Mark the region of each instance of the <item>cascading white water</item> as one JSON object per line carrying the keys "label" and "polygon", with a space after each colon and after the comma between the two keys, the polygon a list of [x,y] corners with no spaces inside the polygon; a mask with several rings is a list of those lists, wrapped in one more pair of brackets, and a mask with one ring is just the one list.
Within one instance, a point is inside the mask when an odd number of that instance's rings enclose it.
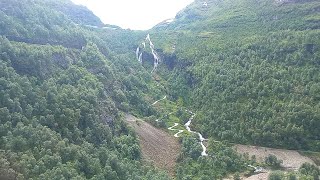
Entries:
{"label": "cascading white water", "polygon": [[[146,48],[146,44],[149,43],[149,46],[154,59],[154,63],[153,70],[152,69],[151,73],[155,72],[160,62],[160,59],[158,53],[155,51],[153,42],[151,41],[150,34],[148,34],[145,39],[145,40],[142,44],[144,50]],[[139,62],[142,63],[142,55],[143,51],[142,49],[141,54],[140,51],[140,47],[138,47],[136,51],[136,55]],[[140,54],[139,56],[139,52]]]}
{"label": "cascading white water", "polygon": [[200,143],[202,147],[203,150],[201,154],[203,156],[208,156],[207,152],[206,151],[207,148],[206,147],[203,142],[208,139],[203,138],[202,134],[198,132],[195,132],[191,130],[190,126],[194,117],[197,114],[192,113],[194,112],[188,111],[191,114],[193,115],[189,118],[189,120],[185,125],[185,126],[188,132],[189,131],[190,133],[194,133],[198,135],[199,137]]}
{"label": "cascading white water", "polygon": [[[204,146],[204,141],[206,141],[209,139],[205,139],[201,133],[197,132],[191,130],[190,126],[194,117],[196,116],[196,114],[189,110],[184,110],[187,112],[191,114],[191,116],[186,124],[184,125],[187,131],[191,133],[197,134],[199,136],[199,140],[202,148],[201,156],[208,156],[207,151],[206,153],[207,149],[205,145]],[[179,125],[179,123],[175,123],[173,126],[168,128],[170,130],[174,131],[178,131],[175,135],[174,133],[174,137],[179,137],[179,134],[183,132],[184,132],[184,130],[176,129],[173,128]],[[164,96],[164,98],[158,100],[153,103],[152,105],[156,105],[159,102],[167,98],[167,96]],[[159,119],[154,120],[157,122],[158,122],[161,120]],[[170,115],[174,112],[172,112],[167,115]]]}
{"label": "cascading white water", "polygon": [[139,57],[140,47],[137,47],[136,52],[136,57],[139,61]]}
{"label": "cascading white water", "polygon": [[150,48],[151,49],[153,50],[154,49],[154,45],[149,37],[148,40],[149,38]]}
{"label": "cascading white water", "polygon": [[143,53],[141,52],[138,58],[138,60],[141,64],[142,62],[142,57]]}
{"label": "cascading white water", "polygon": [[145,41],[149,41],[150,42],[151,41],[150,36],[150,34],[147,34]]}
{"label": "cascading white water", "polygon": [[160,62],[160,59],[157,53],[154,48],[154,45],[150,38],[150,34],[148,34],[146,38],[147,41],[149,41],[150,48],[154,58],[154,66],[152,71],[151,72],[151,73],[155,72]]}

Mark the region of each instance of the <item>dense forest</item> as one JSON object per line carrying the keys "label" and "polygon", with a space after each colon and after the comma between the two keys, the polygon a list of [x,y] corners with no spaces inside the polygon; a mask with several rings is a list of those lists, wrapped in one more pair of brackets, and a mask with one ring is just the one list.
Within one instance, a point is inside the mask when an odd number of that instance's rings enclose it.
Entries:
{"label": "dense forest", "polygon": [[160,90],[154,88],[152,78],[134,59],[134,54],[129,53],[135,42],[132,38],[138,39],[140,35],[131,36],[131,32],[124,30],[113,31],[108,29],[100,30],[93,28],[102,25],[100,20],[84,7],[77,6],[69,1],[16,0],[10,1],[0,0],[0,118],[0,179],[152,179],[168,179],[168,175],[141,163],[141,153],[136,136],[122,120],[121,112],[131,112],[145,117],[155,112],[146,100],[148,98],[156,98]]}
{"label": "dense forest", "polygon": [[[171,98],[198,111],[193,123],[193,128],[200,132],[210,139],[225,142],[257,145],[268,147],[315,151],[320,151],[320,106],[319,102],[320,92],[320,76],[319,72],[320,58],[320,2],[315,0],[269,1],[246,0],[224,1],[211,0],[203,1],[197,0],[176,15],[175,20],[170,24],[161,24],[150,30],[155,42],[163,52],[164,65],[159,73],[166,80]],[[177,170],[177,177],[181,179],[185,177],[200,179],[219,179],[229,173],[233,173],[236,180],[239,172],[244,172],[246,168],[241,165],[255,162],[250,157],[236,157],[224,142],[219,151],[215,146],[216,142],[208,143],[209,158],[193,158],[197,148],[189,146],[190,140],[183,140],[183,158]],[[317,168],[310,165],[303,165],[297,174],[272,173],[269,179],[319,179],[319,174]],[[220,160],[217,155],[224,154]],[[220,172],[212,171],[219,168]]]}
{"label": "dense forest", "polygon": [[[262,1],[250,0],[220,1],[210,0],[205,7],[201,1],[196,1],[177,15],[176,19],[172,25],[155,27],[153,31],[156,36],[155,40],[164,50],[163,56],[169,57],[166,63],[168,68],[162,72],[168,81],[172,97],[178,99],[179,97],[183,98],[185,103],[198,110],[195,126],[203,133],[218,140],[224,140],[271,147],[320,151],[320,118],[319,114],[320,80],[319,68],[320,62],[320,46],[319,15],[320,5],[319,1]],[[173,51],[172,46],[176,46]]]}
{"label": "dense forest", "polygon": [[[148,31],[137,31],[125,30],[113,25],[105,25],[87,8],[75,5],[69,0],[0,0],[0,179],[120,179],[185,179],[221,179],[231,174],[237,179],[240,173],[252,174],[254,170],[246,165],[274,166],[273,162],[258,164],[252,156],[236,154],[231,143],[249,144],[299,150],[320,151],[320,18],[320,2],[316,0],[243,0],[196,0],[178,14],[172,23],[159,25]],[[209,139],[207,146],[208,156],[201,156],[201,147],[195,134],[185,133],[179,140],[182,146],[176,169],[177,176],[173,177],[143,161],[137,135],[124,121],[124,114],[129,113],[146,120],[160,128],[167,127],[173,118],[183,125],[191,116],[185,112],[185,107],[197,113],[191,127]],[[151,75],[152,53],[145,51],[145,63],[139,64],[134,52],[148,33],[152,36],[156,50],[162,58],[157,72]],[[285,174],[275,171],[269,179],[295,179],[297,174],[301,179],[319,179],[320,169],[312,164],[305,164],[294,174]],[[155,108],[151,103],[165,96],[169,99],[165,110]],[[155,122],[155,118],[161,118],[161,122]]]}

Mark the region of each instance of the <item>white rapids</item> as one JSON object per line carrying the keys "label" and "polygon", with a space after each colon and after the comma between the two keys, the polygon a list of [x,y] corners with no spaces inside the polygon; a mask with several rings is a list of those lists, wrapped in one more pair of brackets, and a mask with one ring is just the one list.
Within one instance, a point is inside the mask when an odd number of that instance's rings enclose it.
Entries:
{"label": "white rapids", "polygon": [[161,61],[159,56],[157,52],[155,51],[155,47],[152,41],[151,42],[150,34],[148,34],[145,39],[143,43],[142,41],[142,45],[143,49],[142,47],[141,49],[139,45],[136,51],[136,57],[139,62],[142,63],[143,59],[142,61],[143,50],[146,48],[146,44],[149,43],[149,46],[151,50],[152,56],[153,54],[154,61],[153,70],[150,72],[152,73],[156,71],[158,66]]}
{"label": "white rapids", "polygon": [[140,47],[137,47],[136,54],[136,58],[139,59],[139,57]]}
{"label": "white rapids", "polygon": [[189,120],[185,125],[185,126],[188,132],[189,131],[190,133],[194,133],[198,135],[199,137],[200,143],[202,147],[203,150],[201,154],[203,156],[208,156],[207,151],[206,153],[207,149],[203,142],[207,140],[208,139],[205,139],[201,133],[197,132],[191,130],[190,126],[194,117],[197,114],[192,113],[194,112],[188,111],[191,114],[193,115],[189,118]]}
{"label": "white rapids", "polygon": [[[186,124],[184,125],[187,131],[191,133],[197,134],[199,136],[199,140],[202,148],[201,156],[208,156],[207,151],[207,149],[205,145],[204,146],[204,141],[206,141],[209,139],[205,139],[201,133],[197,132],[191,130],[190,126],[194,117],[196,116],[196,114],[189,110],[184,110],[187,112],[191,114],[191,116]],[[168,130],[174,131],[178,131],[175,135],[174,133],[174,137],[180,137],[179,134],[180,134],[185,131],[184,130],[176,129],[174,128],[176,127],[180,124],[179,123],[175,123],[174,125],[168,128]],[[156,101],[151,105],[154,105],[161,101],[166,99],[167,97],[168,96],[164,96],[163,98]],[[157,122],[158,122],[161,120],[159,119],[154,120]],[[174,112],[172,112],[167,115],[170,115]]]}

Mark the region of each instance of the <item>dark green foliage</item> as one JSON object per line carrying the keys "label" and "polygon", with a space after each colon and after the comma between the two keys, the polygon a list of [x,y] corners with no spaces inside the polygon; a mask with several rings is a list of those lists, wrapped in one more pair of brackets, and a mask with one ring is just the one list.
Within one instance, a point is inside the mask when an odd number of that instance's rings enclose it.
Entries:
{"label": "dark green foliage", "polygon": [[265,163],[269,166],[274,169],[278,169],[282,166],[280,165],[284,162],[282,160],[278,160],[276,156],[274,155],[270,155],[272,154],[268,155],[265,159]]}
{"label": "dark green foliage", "polygon": [[289,173],[287,177],[288,177],[288,180],[297,180],[297,176],[293,173]]}
{"label": "dark green foliage", "polygon": [[[177,100],[182,97],[186,105],[192,106],[198,113],[193,122],[193,128],[209,137],[228,142],[294,149],[304,149],[319,151],[320,146],[319,135],[320,129],[319,102],[320,60],[319,1],[314,0],[300,1],[296,0],[283,2],[271,0],[264,1],[256,0],[230,0],[223,1],[207,0],[208,7],[203,5],[203,1],[197,0],[178,14],[174,22],[168,25],[156,27],[151,31],[156,45],[160,45],[164,51],[163,57],[168,57],[165,61],[166,68],[161,69],[162,76],[167,79],[170,96]],[[211,162],[205,165],[191,156],[200,152],[196,148],[185,144],[188,140],[184,140],[184,157],[178,169],[178,177],[188,179],[221,179],[226,173],[235,172],[243,169],[230,166],[220,166]],[[279,168],[282,162],[271,156],[267,160],[267,164],[275,168]],[[228,162],[228,157],[237,158],[227,153],[218,162]],[[285,178],[283,174],[276,173],[269,178],[280,179]],[[208,165],[213,172],[208,176],[206,169]],[[209,157],[201,162],[208,162],[211,157]],[[216,165],[222,171],[216,172]]]}
{"label": "dark green foliage", "polygon": [[241,180],[241,178],[239,174],[240,173],[236,173],[233,178],[235,180]]}
{"label": "dark green foliage", "polygon": [[268,178],[268,180],[281,180],[285,179],[284,173],[280,171],[275,171],[271,172]]}
{"label": "dark green foliage", "polygon": [[[1,157],[2,165],[0,169],[3,177],[9,178],[20,176],[26,178],[38,177],[46,179],[78,178],[92,178],[97,177],[113,179],[128,179],[128,177],[138,177],[144,175],[144,171],[131,172],[142,168],[138,161],[140,157],[140,151],[135,138],[118,119],[117,110],[112,104],[112,100],[105,97],[102,85],[95,76],[91,74],[85,69],[73,66],[61,73],[55,78],[50,78],[42,83],[33,78],[23,77],[15,73],[14,69],[2,61],[0,65],[1,73],[1,95],[0,107],[1,123],[0,127],[1,141]],[[100,115],[100,111],[114,120],[104,122]],[[101,102],[102,99],[110,103]],[[31,81],[39,82],[38,85]]]}
{"label": "dark green foliage", "polygon": [[[192,106],[198,110],[194,123],[201,132],[208,136],[237,143],[250,144],[273,147],[282,147],[292,149],[320,150],[319,134],[320,130],[319,103],[319,97],[320,33],[318,25],[309,19],[319,19],[319,9],[320,5],[318,1],[293,1],[283,4],[270,0],[266,1],[240,0],[232,1],[220,1],[208,0],[208,7],[204,9],[202,1],[196,1],[178,15],[176,20],[164,30],[155,28],[153,34],[161,33],[155,39],[164,49],[170,45],[176,44],[175,56],[175,66],[170,75],[166,75],[169,83],[170,92],[174,98],[183,97],[186,104]],[[200,20],[190,20],[187,16],[190,11],[201,16]],[[172,53],[168,49],[166,53]]]}
{"label": "dark green foliage", "polygon": [[[122,120],[121,111],[132,113],[138,116],[156,117],[157,113],[150,104],[151,99],[160,99],[164,93],[168,93],[181,104],[191,106],[198,111],[192,126],[207,137],[239,143],[246,143],[295,149],[320,150],[320,118],[319,114],[320,104],[320,61],[319,2],[315,0],[302,1],[296,0],[285,3],[279,3],[272,0],[228,0],[224,1],[208,0],[208,7],[203,7],[203,1],[197,0],[185,10],[180,12],[174,22],[168,26],[158,27],[151,31],[157,45],[163,47],[164,64],[169,68],[159,67],[159,74],[167,80],[155,82],[149,73],[135,60],[134,51],[145,33],[119,29],[115,30],[99,28],[101,21],[85,8],[73,5],[69,0],[11,0],[0,0],[0,179],[169,179],[167,175],[141,164],[141,154],[136,137]],[[201,146],[193,136],[182,139],[183,146],[177,169],[177,179],[221,179],[230,173],[236,173],[246,169],[246,161],[225,143],[209,142],[208,157],[201,157]],[[300,168],[301,177],[319,179],[319,169],[312,165],[307,164]],[[273,157],[269,157],[266,164],[279,167],[279,161]],[[276,172],[270,175],[270,179],[280,179],[285,176]],[[179,111],[177,116],[183,119],[188,119]]]}
{"label": "dark green foliage", "polygon": [[303,175],[307,177],[310,177],[314,179],[315,180],[319,180],[320,178],[320,171],[319,167],[318,167],[313,164],[305,163],[299,168],[299,172]]}
{"label": "dark green foliage", "polygon": [[210,155],[205,157],[201,156],[200,157],[202,148],[201,149],[200,143],[195,139],[190,137],[183,140],[183,151],[180,157],[180,163],[177,169],[177,179],[220,179],[230,173],[233,173],[245,170],[246,168],[246,163],[243,157],[237,154],[232,148],[227,145],[223,143],[218,143],[213,141],[209,141],[210,146],[208,148],[208,154]]}
{"label": "dark green foliage", "polygon": [[[8,1],[0,0],[0,129],[0,179],[108,179],[112,180],[123,179],[170,179],[166,174],[142,165],[140,149],[136,137],[123,121],[120,109],[140,115],[150,115],[155,112],[145,99],[154,98],[162,89],[153,90],[155,86],[150,75],[134,60],[134,53],[130,53],[129,47],[135,45],[134,38],[140,38],[130,31],[120,30],[115,31],[99,29],[95,30],[75,24],[94,25],[99,25],[101,21],[91,15],[85,8],[76,6],[67,0],[52,1],[48,0],[43,1],[37,0]],[[74,16],[78,11],[88,18],[86,21]]]}

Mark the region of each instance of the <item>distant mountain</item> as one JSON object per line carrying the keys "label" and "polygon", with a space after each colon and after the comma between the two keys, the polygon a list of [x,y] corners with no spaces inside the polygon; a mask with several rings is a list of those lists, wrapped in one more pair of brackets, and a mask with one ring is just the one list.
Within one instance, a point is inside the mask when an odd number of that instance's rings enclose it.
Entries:
{"label": "distant mountain", "polygon": [[48,7],[50,7],[54,9],[59,12],[61,12],[64,14],[74,22],[78,24],[89,25],[101,27],[103,24],[99,18],[95,15],[88,8],[84,6],[76,5],[70,1],[68,0],[60,0],[56,1],[46,0],[42,2],[48,2]]}
{"label": "distant mountain", "polygon": [[316,17],[319,12],[318,2],[314,0],[270,0],[266,1],[258,0],[234,1],[228,0],[224,1],[216,0],[197,0],[176,15],[174,23],[167,27],[170,29],[183,29],[195,31],[203,30],[221,30],[225,29],[233,30],[238,27],[241,28],[251,27],[258,28],[265,32],[266,30],[285,29],[292,28],[299,29],[308,28],[315,29],[319,28],[319,21]]}
{"label": "distant mountain", "polygon": [[13,16],[18,17],[26,16],[29,14],[25,14],[23,15],[22,13],[27,11],[31,11],[32,8],[36,8],[32,10],[38,11],[37,10],[37,8],[51,9],[57,12],[60,12],[74,22],[78,24],[81,24],[97,26],[102,26],[103,24],[100,19],[96,16],[88,9],[84,6],[80,6],[76,5],[70,1],[68,0],[59,0],[55,1],[47,0],[40,1],[42,0],[36,0],[32,1],[28,0],[23,0],[19,1],[17,0],[13,0],[9,2],[6,0],[1,0],[0,3],[0,10]]}

